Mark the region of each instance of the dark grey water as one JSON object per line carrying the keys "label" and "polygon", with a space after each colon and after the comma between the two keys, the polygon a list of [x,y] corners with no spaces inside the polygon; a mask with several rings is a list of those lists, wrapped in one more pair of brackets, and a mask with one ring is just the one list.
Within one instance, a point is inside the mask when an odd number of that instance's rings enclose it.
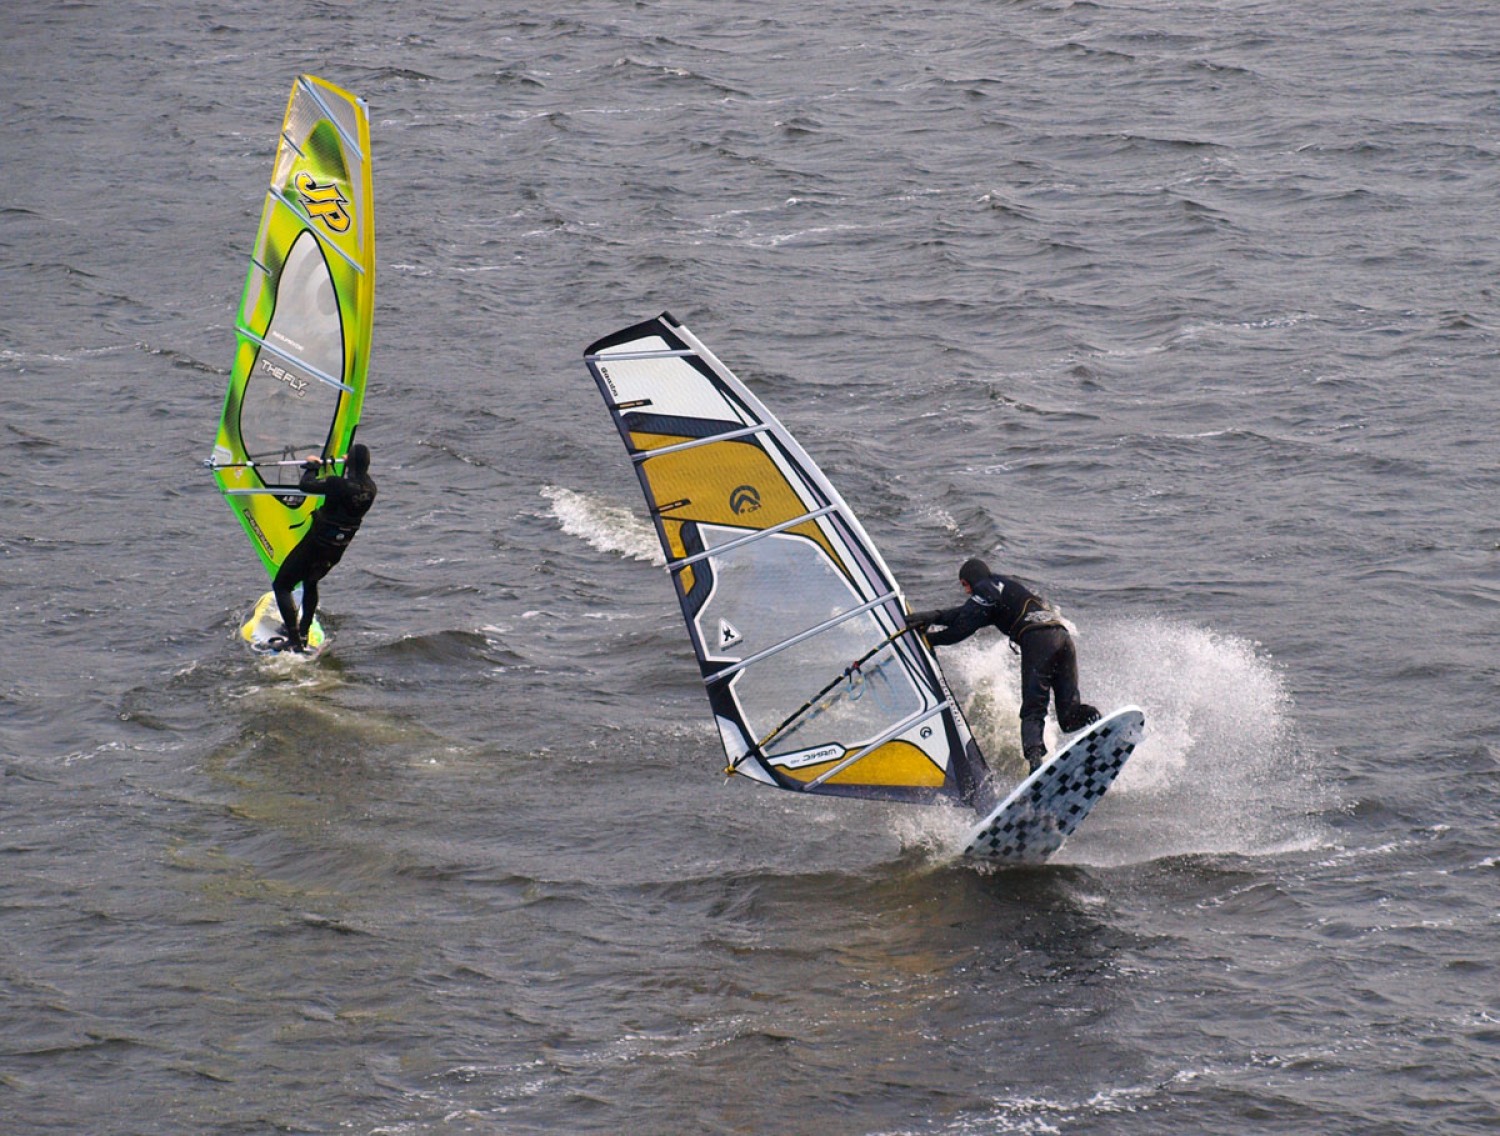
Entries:
{"label": "dark grey water", "polygon": [[[0,25],[0,1127],[7,1133],[1304,1133],[1479,1133],[1500,1124],[1496,463],[1500,8],[1461,2],[754,3],[353,4],[12,3]],[[918,604],[953,601],[953,569],[972,553],[1042,582],[1079,625],[1085,694],[1101,703],[1140,702],[1152,733],[1098,813],[1046,870],[987,873],[955,861],[955,817],[727,785],[688,647],[620,445],[579,357],[592,338],[666,308],[684,320],[777,411],[845,493]],[[372,108],[380,253],[374,379],[364,423],[382,499],[323,599],[335,647],[316,667],[276,670],[246,657],[233,631],[265,580],[205,473],[248,251],[291,78],[308,70],[365,95]],[[997,765],[1015,772],[1015,661],[991,639],[949,653],[950,673]]]}

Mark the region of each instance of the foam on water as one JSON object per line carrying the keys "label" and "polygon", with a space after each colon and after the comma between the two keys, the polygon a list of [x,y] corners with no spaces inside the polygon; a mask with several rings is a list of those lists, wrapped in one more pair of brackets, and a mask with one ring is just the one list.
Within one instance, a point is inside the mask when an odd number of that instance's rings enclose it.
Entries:
{"label": "foam on water", "polygon": [[559,521],[562,531],[578,538],[599,551],[613,553],[659,565],[665,564],[656,535],[650,526],[627,508],[606,503],[596,496],[548,485],[542,488],[541,494],[551,502],[553,516]]}
{"label": "foam on water", "polygon": [[[1142,707],[1147,733],[1103,803],[1056,857],[1060,861],[1117,864],[1175,855],[1215,853],[1266,854],[1314,846],[1325,841],[1314,818],[1323,796],[1295,724],[1292,703],[1279,669],[1255,643],[1163,618],[1104,621],[1090,626],[1079,640],[1081,683],[1085,698],[1106,713],[1129,703]],[[977,739],[999,776],[1009,782],[1022,776],[1018,738],[1019,662],[1004,640],[983,635],[943,654],[943,664]],[[956,853],[970,820],[939,816],[898,822],[903,840]],[[1048,719],[1048,747],[1059,742],[1055,721]]]}

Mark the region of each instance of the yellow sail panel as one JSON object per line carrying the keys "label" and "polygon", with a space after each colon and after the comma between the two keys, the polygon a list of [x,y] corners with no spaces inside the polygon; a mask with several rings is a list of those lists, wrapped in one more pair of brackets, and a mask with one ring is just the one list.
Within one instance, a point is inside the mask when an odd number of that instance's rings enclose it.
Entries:
{"label": "yellow sail panel", "polygon": [[690,440],[679,436],[656,434],[644,431],[632,432],[631,441],[634,448],[642,451],[673,446],[689,441]]}
{"label": "yellow sail panel", "polygon": [[678,500],[689,502],[684,507],[697,519],[711,523],[763,528],[802,516],[810,510],[808,505],[760,446],[742,441],[717,442],[646,459],[640,466],[659,507]]}
{"label": "yellow sail panel", "polygon": [[375,264],[374,217],[368,117],[364,101],[321,79],[303,75],[293,84],[237,318],[237,346],[210,467],[270,576],[303,535],[316,502],[297,492],[300,460],[316,455],[333,462],[345,458],[359,421],[367,382],[373,323]]}
{"label": "yellow sail panel", "polygon": [[944,772],[923,749],[904,741],[892,741],[879,746],[844,769],[838,769],[840,763],[855,755],[859,751],[846,751],[828,760],[806,765],[789,766],[783,763],[775,763],[780,771],[806,785],[826,776],[829,784],[863,784],[896,786],[919,785],[937,789],[943,785]]}
{"label": "yellow sail panel", "polygon": [[901,591],[853,512],[803,449],[750,391],[682,325],[666,314],[601,339],[586,351],[587,362],[631,457],[668,562],[731,771],[788,789],[912,801],[969,800],[985,766],[925,644],[906,631]]}
{"label": "yellow sail panel", "polygon": [[[644,459],[640,466],[643,480],[658,509],[670,507],[671,521],[679,524],[685,520],[760,531],[797,520],[817,508],[820,502],[803,495],[759,444],[742,439],[708,444]],[[815,523],[805,521],[799,531],[820,543],[833,560],[841,558]]]}

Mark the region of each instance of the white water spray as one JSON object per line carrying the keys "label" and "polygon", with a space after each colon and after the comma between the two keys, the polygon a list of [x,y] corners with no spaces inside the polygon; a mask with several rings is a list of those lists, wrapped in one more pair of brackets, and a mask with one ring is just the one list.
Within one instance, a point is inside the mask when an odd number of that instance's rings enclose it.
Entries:
{"label": "white water spray", "polygon": [[615,553],[658,565],[665,563],[654,529],[628,508],[607,504],[591,496],[561,487],[545,486],[540,493],[552,503],[552,511],[565,533],[577,537],[599,551]]}
{"label": "white water spray", "polygon": [[[1130,703],[1143,708],[1147,733],[1106,798],[1055,859],[1060,862],[1114,865],[1177,855],[1227,853],[1266,854],[1313,846],[1323,841],[1312,815],[1319,809],[1319,793],[1292,718],[1292,705],[1280,671],[1253,642],[1158,618],[1092,622],[1077,641],[1083,698],[1106,713]],[[1019,754],[1019,662],[1004,640],[984,634],[939,654],[981,747],[999,776],[1011,785],[1025,773]],[[962,826],[938,819],[902,825],[904,838],[950,850],[962,843]],[[1048,720],[1048,747],[1058,742],[1055,722]]]}

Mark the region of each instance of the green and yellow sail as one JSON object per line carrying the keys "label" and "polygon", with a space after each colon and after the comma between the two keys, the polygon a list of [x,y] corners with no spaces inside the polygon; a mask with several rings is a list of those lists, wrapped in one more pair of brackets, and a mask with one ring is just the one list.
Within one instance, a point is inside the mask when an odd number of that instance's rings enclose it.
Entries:
{"label": "green and yellow sail", "polygon": [[302,75],[293,84],[236,324],[237,347],[210,467],[222,493],[242,524],[270,577],[305,533],[317,501],[297,491],[301,461],[314,454],[336,463],[346,456],[359,421],[367,377],[372,334],[375,270],[374,216],[368,116],[365,101],[321,79]]}

